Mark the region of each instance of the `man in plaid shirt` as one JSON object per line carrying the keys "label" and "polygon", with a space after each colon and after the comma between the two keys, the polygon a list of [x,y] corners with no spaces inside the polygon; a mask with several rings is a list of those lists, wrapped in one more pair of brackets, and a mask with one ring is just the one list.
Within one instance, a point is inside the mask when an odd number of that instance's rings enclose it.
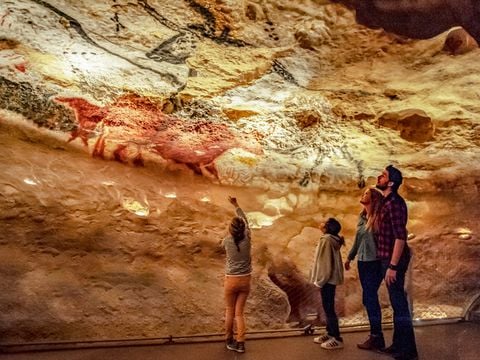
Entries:
{"label": "man in plaid shirt", "polygon": [[376,187],[382,191],[384,196],[384,203],[380,212],[378,229],[376,233],[377,257],[381,260],[383,272],[394,314],[394,329],[392,345],[382,351],[391,355],[397,360],[418,360],[415,338],[409,306],[406,293],[404,289],[405,276],[410,260],[410,252],[407,242],[407,232],[406,227],[408,216],[407,207],[405,201],[397,192],[403,180],[402,173],[390,164],[382,172],[378,177]]}

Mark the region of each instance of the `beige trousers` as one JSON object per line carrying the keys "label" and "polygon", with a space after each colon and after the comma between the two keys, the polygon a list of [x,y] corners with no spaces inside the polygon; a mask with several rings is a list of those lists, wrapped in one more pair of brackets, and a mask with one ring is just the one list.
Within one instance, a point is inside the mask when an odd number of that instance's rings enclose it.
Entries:
{"label": "beige trousers", "polygon": [[236,341],[240,342],[244,342],[245,338],[246,324],[245,326],[244,309],[250,290],[251,275],[237,276],[231,276],[225,275],[224,288],[226,307],[225,321],[226,335],[226,339],[230,339],[233,338],[234,330],[234,318],[236,323],[237,335]]}

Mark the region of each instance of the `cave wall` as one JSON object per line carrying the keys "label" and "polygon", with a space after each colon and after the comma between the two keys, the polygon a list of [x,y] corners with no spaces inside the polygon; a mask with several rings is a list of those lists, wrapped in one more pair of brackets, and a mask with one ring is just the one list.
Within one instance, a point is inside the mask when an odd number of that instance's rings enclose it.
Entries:
{"label": "cave wall", "polygon": [[[480,142],[478,93],[479,53],[474,39],[460,29],[425,40],[414,40],[356,24],[355,13],[342,6],[307,0],[297,2],[283,1],[59,1],[19,0],[0,3],[0,141],[2,145],[0,185],[0,273],[4,279],[0,293],[0,341],[18,341],[150,337],[223,331],[223,255],[218,245],[233,213],[225,199],[235,194],[247,212],[253,228],[254,286],[246,311],[250,329],[272,329],[301,324],[319,308],[318,292],[305,281],[319,234],[318,223],[332,215],[342,222],[348,245],[342,250],[344,258],[352,243],[364,185],[372,186],[379,171],[391,162],[403,170],[406,181],[401,191],[409,207],[409,241],[415,253],[408,287],[414,302],[415,318],[459,316],[468,300],[480,290],[478,205]],[[338,307],[345,324],[365,321],[357,272],[354,268],[339,291]],[[383,289],[380,296],[388,319],[388,300]]]}

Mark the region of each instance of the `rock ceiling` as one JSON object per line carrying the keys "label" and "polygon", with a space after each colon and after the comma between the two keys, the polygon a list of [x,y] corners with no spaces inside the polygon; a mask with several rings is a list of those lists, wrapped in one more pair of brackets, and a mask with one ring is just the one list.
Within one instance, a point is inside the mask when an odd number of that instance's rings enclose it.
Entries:
{"label": "rock ceiling", "polygon": [[[401,46],[404,41],[384,33],[360,30],[346,10],[305,1],[293,6],[286,3],[198,2],[193,1],[85,2],[6,1],[2,17],[2,108],[20,113],[42,127],[71,133],[70,142],[84,145],[93,156],[141,165],[148,161],[165,164],[180,163],[223,184],[283,187],[306,186],[311,178],[338,176],[363,181],[363,168],[376,169],[406,153],[418,152],[431,164],[429,153],[442,142],[439,135],[436,142],[418,145],[434,138],[433,127],[444,128],[446,122],[471,121],[476,94],[466,96],[454,111],[446,97],[442,77],[455,79],[460,89],[470,80],[468,75],[456,78],[455,72],[475,71],[455,63],[459,61],[441,53],[440,41]],[[427,124],[417,127],[408,120],[388,124],[401,133],[411,133],[404,142],[379,144],[375,120],[385,111],[402,111],[411,108],[425,111]],[[417,31],[419,37],[432,30],[424,28]],[[422,87],[424,83],[436,85],[429,89]],[[405,51],[403,59],[395,53]],[[343,117],[353,121],[337,121]]]}
{"label": "rock ceiling", "polygon": [[374,28],[383,28],[388,31],[418,39],[424,39],[433,37],[455,26],[461,26],[472,36],[478,41],[480,40],[480,25],[477,19],[480,12],[480,5],[478,0],[375,0],[368,1],[357,0],[334,0],[333,3],[340,3],[356,10],[356,20],[362,24]]}
{"label": "rock ceiling", "polygon": [[[180,331],[174,320],[178,314],[201,313],[205,320],[189,332],[215,331],[220,324],[215,306],[221,307],[221,285],[215,280],[222,266],[214,245],[223,233],[229,215],[224,198],[233,192],[246,201],[259,246],[256,262],[260,274],[251,321],[259,328],[277,326],[286,320],[293,300],[277,292],[271,280],[287,292],[284,277],[285,255],[304,272],[310,259],[308,236],[317,237],[315,222],[330,214],[340,217],[349,236],[354,232],[360,188],[372,182],[378,171],[390,162],[399,165],[407,179],[404,189],[411,211],[411,231],[420,261],[415,291],[423,302],[433,297],[452,305],[450,282],[460,279],[465,297],[480,286],[473,276],[479,264],[470,267],[478,253],[478,206],[480,145],[479,41],[478,1],[338,1],[302,0],[298,1],[174,0],[103,1],[83,0],[4,0],[0,5],[0,117],[2,156],[1,194],[6,200],[2,206],[2,259],[16,270],[2,270],[17,296],[30,295],[30,299],[0,321],[12,339],[58,338],[138,335],[141,328],[145,337]],[[199,295],[185,301],[176,279],[189,274],[189,263],[210,269],[196,280],[219,298],[208,303]],[[345,290],[345,314],[353,314],[362,308],[352,274]],[[66,288],[55,295],[34,333],[28,321],[58,284]],[[133,309],[147,312],[175,303],[172,313],[141,320]],[[431,254],[443,261],[436,269],[445,277],[440,281],[429,272]],[[260,306],[266,294],[277,301],[273,310]],[[12,297],[0,294],[0,310],[11,307]],[[80,311],[76,298],[93,304]],[[466,259],[455,266],[451,253]],[[298,275],[299,292],[308,292]],[[104,264],[97,259],[108,254],[113,257]],[[99,239],[97,243],[84,238],[84,233]],[[56,324],[51,333],[44,324]],[[160,245],[154,235],[167,239]],[[81,268],[93,270],[82,276]],[[459,248],[452,246],[462,236]]]}

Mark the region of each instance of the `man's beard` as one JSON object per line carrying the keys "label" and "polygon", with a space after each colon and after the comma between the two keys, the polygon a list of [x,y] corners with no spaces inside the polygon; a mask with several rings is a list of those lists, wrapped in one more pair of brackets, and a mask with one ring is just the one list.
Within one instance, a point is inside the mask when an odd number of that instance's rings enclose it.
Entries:
{"label": "man's beard", "polygon": [[388,187],[388,184],[380,185],[382,184],[376,184],[376,188],[383,191],[384,189],[385,191]]}

